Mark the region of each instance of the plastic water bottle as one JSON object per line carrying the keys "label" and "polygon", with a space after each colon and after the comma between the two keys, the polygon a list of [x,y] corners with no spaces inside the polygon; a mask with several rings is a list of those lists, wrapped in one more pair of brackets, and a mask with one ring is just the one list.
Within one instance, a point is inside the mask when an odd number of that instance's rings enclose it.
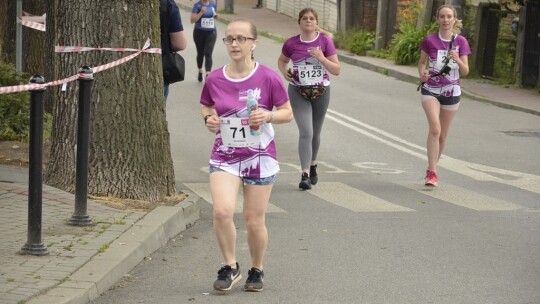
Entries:
{"label": "plastic water bottle", "polygon": [[[258,109],[258,103],[255,97],[254,91],[252,90],[248,90],[247,100],[246,105],[248,111],[248,115],[253,111],[259,110]],[[256,126],[252,125],[250,120],[250,131],[251,135],[260,135],[261,133],[260,126]]]}

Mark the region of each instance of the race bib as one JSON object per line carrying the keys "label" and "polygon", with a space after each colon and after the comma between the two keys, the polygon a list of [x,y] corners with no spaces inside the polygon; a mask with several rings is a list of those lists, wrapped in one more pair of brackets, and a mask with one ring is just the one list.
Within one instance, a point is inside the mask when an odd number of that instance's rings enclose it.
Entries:
{"label": "race bib", "polygon": [[298,68],[298,72],[299,82],[303,85],[311,85],[324,82],[323,81],[324,69],[324,67],[320,65],[299,65]]}
{"label": "race bib", "polygon": [[214,27],[214,18],[201,18],[201,28],[209,29],[213,29]]}
{"label": "race bib", "polygon": [[[448,56],[448,51],[446,50],[438,50],[436,63],[435,64],[435,70],[438,71],[442,69],[445,64],[444,62],[447,60]],[[453,69],[457,67],[457,63],[453,60],[451,58],[448,64],[452,69]]]}
{"label": "race bib", "polygon": [[249,123],[249,119],[246,117],[242,118],[232,117],[225,117],[220,119],[221,124],[220,129],[223,145],[230,147],[243,147],[260,146],[260,135],[252,135],[250,131]]}

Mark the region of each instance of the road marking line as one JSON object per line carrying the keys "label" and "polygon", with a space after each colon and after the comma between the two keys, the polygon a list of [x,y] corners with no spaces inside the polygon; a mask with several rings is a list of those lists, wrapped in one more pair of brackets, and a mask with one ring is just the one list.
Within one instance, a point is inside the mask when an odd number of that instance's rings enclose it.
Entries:
{"label": "road marking line", "polygon": [[[512,186],[521,189],[540,194],[540,176],[519,172],[506,170],[479,164],[464,161],[452,158],[442,154],[439,166],[462,175],[481,181],[490,181]],[[358,120],[330,109],[328,111],[327,118],[350,129],[405,153],[426,160],[426,149],[422,147],[389,133],[364,123]],[[380,135],[377,135],[353,125],[354,124],[358,125]],[[422,153],[410,149],[405,146],[420,150]],[[497,176],[508,176],[508,179],[504,179]],[[332,116],[333,115],[340,117],[342,119]],[[386,139],[380,136],[388,138]]]}
{"label": "road marking line", "polygon": [[[469,162],[463,161],[446,156],[441,158],[439,165],[457,173],[468,176],[477,180],[484,181],[490,181],[508,185],[521,189],[540,194],[540,176],[497,168]],[[497,176],[507,176],[507,178],[502,178]]]}
{"label": "road marking line", "polygon": [[[212,200],[209,183],[184,183],[185,186],[208,202],[208,203],[212,204]],[[239,191],[235,209],[235,213],[242,213],[243,207],[243,195],[241,191]],[[278,207],[270,203],[269,204],[267,212],[268,213],[286,212],[285,210]]]}
{"label": "road marking line", "polygon": [[448,184],[440,185],[434,188],[429,188],[423,185],[419,184],[396,183],[396,184],[416,191],[428,196],[456,205],[466,208],[478,211],[504,211],[521,210],[523,207],[513,203],[480,194],[470,190]]}
{"label": "road marking line", "polygon": [[391,203],[362,191],[339,182],[320,182],[308,192],[332,204],[357,212],[410,212],[415,210]]}
{"label": "road marking line", "polygon": [[[321,161],[317,163],[318,167],[316,171],[330,174],[351,173],[368,173],[367,170],[362,171],[356,170],[344,170],[336,166],[328,164],[329,163]],[[299,165],[283,162],[279,162],[280,168],[280,174],[285,173],[290,173],[299,174],[302,170]],[[284,168],[289,167],[294,171],[288,171]]]}

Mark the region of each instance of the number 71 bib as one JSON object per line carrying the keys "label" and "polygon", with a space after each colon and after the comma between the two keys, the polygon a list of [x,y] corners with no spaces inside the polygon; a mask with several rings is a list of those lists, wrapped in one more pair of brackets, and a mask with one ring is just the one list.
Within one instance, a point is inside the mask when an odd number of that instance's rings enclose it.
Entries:
{"label": "number 71 bib", "polygon": [[225,146],[232,147],[245,147],[258,146],[260,143],[260,135],[252,135],[249,129],[249,120],[247,117],[243,118],[231,117],[220,118],[221,125],[220,126],[222,141]]}

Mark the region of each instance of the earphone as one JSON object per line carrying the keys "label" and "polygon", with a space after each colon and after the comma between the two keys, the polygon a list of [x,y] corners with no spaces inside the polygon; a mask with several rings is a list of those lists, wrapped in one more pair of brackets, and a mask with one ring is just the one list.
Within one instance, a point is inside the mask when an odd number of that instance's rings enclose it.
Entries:
{"label": "earphone", "polygon": [[251,48],[252,52],[255,48],[256,46],[254,43]]}

